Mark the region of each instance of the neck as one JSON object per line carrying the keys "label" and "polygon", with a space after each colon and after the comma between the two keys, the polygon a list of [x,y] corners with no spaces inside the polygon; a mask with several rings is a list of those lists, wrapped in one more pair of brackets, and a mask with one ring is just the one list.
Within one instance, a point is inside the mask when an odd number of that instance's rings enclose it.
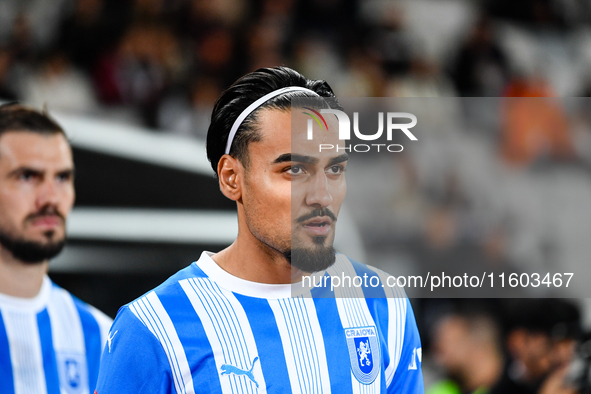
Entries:
{"label": "neck", "polygon": [[47,271],[48,265],[47,261],[35,264],[25,263],[14,258],[10,252],[4,249],[0,249],[0,293],[16,297],[29,298],[35,297],[42,288],[43,278]]}
{"label": "neck", "polygon": [[282,253],[268,246],[255,237],[248,229],[248,227],[239,220],[239,233],[235,242],[227,248],[218,253],[213,256],[213,260],[223,269],[229,273],[239,278],[255,282],[273,284],[285,284],[294,283],[302,280],[302,276],[307,274],[293,268],[289,262]]}
{"label": "neck", "polygon": [[501,355],[493,349],[483,349],[482,353],[472,358],[470,362],[467,366],[467,370],[465,376],[465,385],[467,390],[472,391],[482,387],[491,387],[498,379],[502,373],[503,367],[503,360]]}
{"label": "neck", "polygon": [[285,284],[294,283],[302,280],[302,276],[307,275],[297,270],[292,268],[290,264],[282,254],[274,250],[263,244],[258,245],[246,242],[238,238],[233,244],[213,256],[213,260],[223,269],[229,273],[242,279],[255,282],[273,284]]}

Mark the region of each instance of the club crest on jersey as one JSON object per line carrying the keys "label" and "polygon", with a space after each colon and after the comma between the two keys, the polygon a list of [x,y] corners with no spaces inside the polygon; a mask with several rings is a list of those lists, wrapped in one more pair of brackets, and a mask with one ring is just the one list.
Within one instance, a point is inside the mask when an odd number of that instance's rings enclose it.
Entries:
{"label": "club crest on jersey", "polygon": [[76,394],[84,392],[88,385],[87,382],[85,357],[83,355],[56,353],[56,361],[58,362],[58,366],[60,382],[60,386],[63,392],[70,394]]}
{"label": "club crest on jersey", "polygon": [[372,325],[367,327],[361,327],[344,329],[347,342],[351,364],[353,374],[360,383],[368,385],[374,381],[378,375],[380,370],[380,352],[376,328]]}

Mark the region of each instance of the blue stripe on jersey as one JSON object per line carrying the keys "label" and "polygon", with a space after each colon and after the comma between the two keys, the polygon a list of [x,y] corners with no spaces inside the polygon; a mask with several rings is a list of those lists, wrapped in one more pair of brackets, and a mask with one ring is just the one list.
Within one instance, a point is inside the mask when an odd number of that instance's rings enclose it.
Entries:
{"label": "blue stripe on jersey", "polygon": [[287,393],[291,392],[291,387],[286,363],[279,331],[275,324],[271,325],[267,323],[275,321],[273,312],[267,300],[245,296],[240,294],[234,293],[235,296],[241,304],[244,309],[250,325],[257,347],[261,367],[265,380],[268,392]]}
{"label": "blue stripe on jersey", "polygon": [[[313,300],[317,311],[321,311],[322,316],[318,316],[319,324],[325,340],[325,349],[327,354],[327,363],[331,384],[332,386],[345,387],[351,387],[351,368],[343,368],[343,360],[349,360],[349,352],[344,333],[344,329],[342,325],[335,299],[333,298],[314,298]],[[338,343],[333,339],[342,338]],[[327,338],[331,342],[326,342]]]}
{"label": "blue stripe on jersey", "polygon": [[[402,352],[398,366],[391,384],[387,393],[421,394],[424,393],[424,387],[421,364],[416,353],[416,349],[420,348],[421,344],[419,334],[416,328],[416,322],[410,301],[406,299],[407,304],[405,324],[405,329]],[[416,370],[408,369],[413,362],[416,363]]]}
{"label": "blue stripe on jersey", "polygon": [[[335,296],[334,291],[331,291],[330,286],[330,285],[326,286],[323,286],[313,287],[310,292],[311,296],[315,299],[318,298],[334,298]],[[330,284],[330,274],[327,271],[321,278],[322,281],[326,277],[328,277],[329,279],[328,283]]]}
{"label": "blue stripe on jersey", "polygon": [[73,297],[82,325],[84,336],[88,374],[89,392],[93,393],[95,389],[98,376],[100,357],[102,353],[100,329],[98,323],[88,309],[75,297]]}
{"label": "blue stripe on jersey", "polygon": [[[207,381],[203,381],[193,380],[195,392],[222,393],[215,361],[213,357],[213,352],[204,329],[189,299],[178,282],[168,286],[164,291],[159,292],[158,297],[162,305],[171,319],[183,348],[187,359],[189,360],[192,371],[205,371],[199,376],[208,376],[212,378]],[[192,314],[195,318],[188,319],[186,314]]]}
{"label": "blue stripe on jersey", "polygon": [[[371,269],[366,265],[360,263],[354,260],[349,259],[356,273],[360,278],[364,278],[364,285],[360,288],[362,288],[365,299],[381,298],[385,298],[386,296],[383,286],[380,279],[376,272]],[[372,280],[373,277],[376,277],[377,279]],[[373,285],[378,285],[374,288]],[[365,286],[366,282],[368,286]],[[367,278],[364,277],[367,275]]]}
{"label": "blue stripe on jersey", "polygon": [[44,369],[48,394],[60,394],[57,364],[55,356],[55,352],[53,346],[52,333],[49,314],[46,308],[37,315],[37,322],[39,330],[43,362]]}
{"label": "blue stripe on jersey", "polygon": [[11,363],[9,346],[8,339],[1,311],[0,312],[0,392],[7,394],[14,394],[14,383]]}

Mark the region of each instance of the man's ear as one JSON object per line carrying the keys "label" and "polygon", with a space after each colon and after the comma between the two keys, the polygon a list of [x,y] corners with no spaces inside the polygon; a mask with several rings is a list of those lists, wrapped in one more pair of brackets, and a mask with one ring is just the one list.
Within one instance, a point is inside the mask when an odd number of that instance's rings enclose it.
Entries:
{"label": "man's ear", "polygon": [[231,200],[236,201],[240,199],[242,195],[242,181],[244,174],[244,168],[239,160],[225,153],[220,159],[218,163],[217,170],[219,180],[220,190],[225,196]]}

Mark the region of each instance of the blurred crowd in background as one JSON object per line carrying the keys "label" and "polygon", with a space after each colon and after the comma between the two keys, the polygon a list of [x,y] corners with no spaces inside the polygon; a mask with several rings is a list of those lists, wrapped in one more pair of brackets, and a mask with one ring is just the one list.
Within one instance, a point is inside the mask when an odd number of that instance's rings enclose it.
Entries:
{"label": "blurred crowd in background", "polygon": [[431,304],[426,315],[431,322],[423,335],[423,342],[427,344],[431,358],[427,362],[427,371],[434,365],[443,372],[444,378],[428,381],[435,376],[426,372],[427,394],[459,394],[463,393],[484,394],[545,394],[588,393],[591,389],[589,374],[591,365],[590,338],[582,333],[580,312],[576,303],[564,299],[474,300],[439,300]]}
{"label": "blurred crowd in background", "polygon": [[[326,79],[339,97],[562,97],[591,95],[591,0],[405,0],[0,0],[0,100],[16,100],[58,111],[103,118],[144,127],[155,133],[174,133],[204,141],[212,108],[217,96],[238,77],[260,67],[287,65],[314,79]],[[571,104],[542,101],[515,101],[490,128],[461,128],[472,133],[461,140],[445,133],[420,145],[425,148],[383,160],[392,168],[390,180],[376,196],[388,210],[358,215],[375,230],[362,233],[374,265],[383,266],[379,260],[391,260],[392,252],[409,264],[447,265],[463,260],[526,271],[585,265],[591,232],[589,171],[591,160],[591,111],[587,101]],[[581,339],[579,311],[570,306],[545,304],[509,306],[493,302],[442,304],[433,301],[418,305],[417,312],[427,352],[450,379],[434,385],[434,393],[479,392],[506,374],[525,377],[531,393],[575,351],[572,339]],[[507,318],[507,307],[513,308],[513,320]],[[436,374],[426,374],[430,387]]]}
{"label": "blurred crowd in background", "polygon": [[289,65],[310,78],[328,80],[339,96],[379,97],[472,96],[581,96],[591,92],[591,30],[587,26],[591,18],[591,3],[581,0],[531,0],[523,1],[447,0],[441,1],[321,0],[1,0],[0,5],[0,97],[25,101],[54,109],[108,116],[154,129],[205,137],[211,105],[222,90],[243,74],[264,66]]}

